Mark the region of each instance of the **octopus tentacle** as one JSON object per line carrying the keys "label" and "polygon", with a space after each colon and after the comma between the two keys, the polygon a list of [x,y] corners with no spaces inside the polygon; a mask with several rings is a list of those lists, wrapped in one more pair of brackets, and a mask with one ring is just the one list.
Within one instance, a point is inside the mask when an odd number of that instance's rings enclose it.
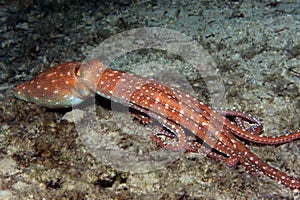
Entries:
{"label": "octopus tentacle", "polygon": [[[233,146],[229,140],[222,134],[223,133],[216,130],[223,126],[215,127],[213,123],[210,127],[209,125],[210,121],[207,121],[207,117],[205,118],[199,118],[200,115],[201,114],[192,109],[184,109],[183,104],[181,108],[175,105],[174,104],[179,100],[175,98],[174,92],[172,96],[172,91],[168,90],[164,87],[164,91],[161,91],[158,84],[146,84],[141,89],[142,91],[137,90],[136,93],[140,96],[134,96],[137,94],[133,94],[131,98],[134,104],[143,104],[145,101],[145,97],[147,100],[147,104],[151,107],[151,111],[158,112],[161,108],[161,106],[165,106],[166,104],[165,100],[167,99],[167,102],[172,109],[173,116],[172,118],[175,122],[183,124],[187,127],[193,127],[190,130],[205,141],[211,148],[215,148],[220,152],[226,154],[228,157],[226,163],[230,166],[235,165],[239,160],[235,155],[232,150]],[[152,92],[153,95],[149,96],[142,92],[147,90]],[[169,118],[167,111],[161,113],[161,115],[166,118]],[[155,100],[150,96],[157,96],[160,94],[160,99],[155,101]],[[186,118],[187,119],[181,122],[181,118]],[[197,124],[200,124],[208,127],[202,127]],[[176,119],[173,117],[177,115]],[[195,118],[199,120],[194,121]],[[213,137],[217,138],[216,141]],[[166,93],[165,91],[170,91]],[[159,93],[156,95],[154,94]]]}
{"label": "octopus tentacle", "polygon": [[[271,137],[269,136],[264,136],[256,134],[252,134],[247,131],[242,129],[229,121],[228,119],[224,119],[224,117],[217,114],[209,107],[207,106],[203,106],[200,108],[203,108],[207,113],[211,113],[211,118],[215,118],[214,119],[225,123],[224,125],[229,131],[235,135],[240,137],[248,141],[260,144],[273,145],[275,145],[287,143],[295,140],[300,139],[300,130],[284,135]],[[199,106],[201,106],[202,105],[200,101]]]}
{"label": "octopus tentacle", "polygon": [[[151,115],[159,121],[162,118],[171,119],[178,124],[182,125],[193,133],[194,133],[205,142],[211,146],[211,148],[216,148],[220,147],[221,149],[217,149],[221,152],[228,152],[227,148],[232,146],[231,142],[225,137],[218,133],[218,127],[210,126],[210,122],[204,117],[199,113],[192,109],[187,108],[183,104],[181,105],[175,102],[180,101],[174,97],[170,97],[170,93],[167,93],[156,88],[157,84],[147,84],[138,89],[132,94],[131,99],[132,103],[135,104],[134,108],[137,108],[136,104],[140,107],[144,107],[146,103],[150,108],[151,112],[148,111],[147,115],[151,116]],[[224,144],[224,146],[215,146],[219,143]],[[218,140],[211,140],[213,136]],[[160,113],[158,117],[155,113]],[[148,95],[147,93],[151,93],[153,95]],[[171,108],[166,110],[166,107]],[[213,129],[209,132],[208,129]],[[159,95],[159,99],[153,97],[158,97]],[[162,124],[165,122],[163,120]],[[226,148],[222,149],[225,146]]]}
{"label": "octopus tentacle", "polygon": [[[221,109],[223,110],[218,109],[217,112],[226,117],[234,117],[237,125],[241,128],[247,131],[250,131],[251,134],[259,135],[263,130],[263,126],[262,122],[257,119],[256,117],[251,115],[244,112],[232,110],[226,109]],[[245,121],[247,121],[251,123],[255,123],[248,129],[246,128],[244,124]]]}
{"label": "octopus tentacle", "polygon": [[224,132],[228,138],[229,137],[234,143],[235,147],[237,151],[241,157],[246,157],[249,162],[250,163],[261,171],[268,176],[273,179],[275,179],[288,187],[292,189],[300,189],[300,180],[287,175],[279,170],[271,166],[262,160],[248,149],[245,145],[243,145],[240,141],[236,140],[233,135],[228,133],[229,132]]}

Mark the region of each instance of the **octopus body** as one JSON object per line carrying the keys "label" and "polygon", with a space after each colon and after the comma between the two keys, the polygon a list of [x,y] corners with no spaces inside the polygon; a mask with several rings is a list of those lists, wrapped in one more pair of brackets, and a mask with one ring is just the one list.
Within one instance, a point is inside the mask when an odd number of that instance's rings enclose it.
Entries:
{"label": "octopus body", "polygon": [[[100,61],[94,60],[85,63],[71,62],[62,64],[49,69],[39,75],[31,80],[20,85],[15,88],[15,96],[23,100],[34,103],[38,105],[50,108],[55,108],[68,107],[79,104],[94,93],[129,107],[134,111],[133,114],[145,124],[149,124],[153,119],[158,121],[164,128],[162,131],[154,133],[151,137],[158,145],[173,151],[179,151],[204,152],[210,157],[224,161],[228,166],[234,166],[239,163],[245,167],[248,172],[262,172],[271,178],[280,182],[290,188],[296,190],[300,191],[300,180],[290,176],[271,166],[262,160],[248,149],[241,139],[255,143],[273,145],[286,143],[300,138],[300,130],[286,135],[274,137],[261,136],[262,125],[256,118],[239,111],[223,110],[216,111],[210,107],[189,94],[174,87],[170,87],[151,79],[147,79],[133,74],[106,68]],[[245,127],[245,122],[249,122],[255,124],[249,128]]]}

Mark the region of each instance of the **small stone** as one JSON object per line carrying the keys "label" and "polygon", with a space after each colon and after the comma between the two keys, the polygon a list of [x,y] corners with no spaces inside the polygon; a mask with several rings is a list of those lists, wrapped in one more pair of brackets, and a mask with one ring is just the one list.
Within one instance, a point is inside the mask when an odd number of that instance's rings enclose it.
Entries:
{"label": "small stone", "polygon": [[74,123],[80,121],[82,119],[83,119],[85,112],[83,110],[75,109],[71,111],[66,113],[63,117],[62,119],[65,120],[69,121],[67,122],[72,122]]}

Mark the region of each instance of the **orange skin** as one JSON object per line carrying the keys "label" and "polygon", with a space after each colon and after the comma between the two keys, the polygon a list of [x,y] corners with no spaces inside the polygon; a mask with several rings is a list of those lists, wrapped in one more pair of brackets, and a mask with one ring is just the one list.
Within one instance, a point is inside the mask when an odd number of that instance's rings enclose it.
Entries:
{"label": "orange skin", "polygon": [[[236,136],[240,137],[251,142],[270,145],[286,143],[300,138],[300,131],[277,137],[270,137],[258,135],[263,129],[260,123],[256,131],[246,130],[243,126],[243,121],[248,121],[258,123],[256,119],[242,112],[236,111],[224,111],[219,113],[192,96],[176,88],[167,86],[154,80],[145,78],[132,74],[106,68],[103,64],[96,60],[92,60],[87,63],[70,62],[55,66],[45,71],[31,80],[20,85],[15,88],[15,96],[20,99],[42,106],[50,108],[57,108],[74,106],[79,104],[95,92],[99,95],[125,105],[136,111],[135,115],[146,124],[152,122],[149,118],[157,120],[160,123],[170,132],[161,133],[169,138],[175,138],[177,142],[176,145],[165,142],[156,134],[152,135],[153,140],[161,146],[174,151],[178,151],[183,150],[196,152],[201,151],[205,152],[210,157],[222,160],[230,166],[240,163],[245,166],[247,171],[254,172],[260,171],[290,188],[296,190],[300,190],[300,180],[289,176],[263,161],[248,149]],[[229,115],[237,118],[237,123],[234,123],[227,118],[225,118]],[[216,150],[214,152],[203,146],[199,141],[203,141],[211,148]],[[193,140],[185,133],[185,129],[194,134]]]}

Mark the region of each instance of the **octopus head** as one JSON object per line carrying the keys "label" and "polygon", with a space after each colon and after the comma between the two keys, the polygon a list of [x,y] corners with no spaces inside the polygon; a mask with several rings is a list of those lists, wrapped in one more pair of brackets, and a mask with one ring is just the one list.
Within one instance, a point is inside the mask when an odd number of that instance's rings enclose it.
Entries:
{"label": "octopus head", "polygon": [[55,108],[70,107],[79,104],[91,95],[91,91],[86,85],[81,83],[79,79],[81,72],[81,63],[77,62],[68,62],[53,67],[43,72],[37,76],[32,79],[17,86],[14,91],[15,96],[20,99],[37,104],[37,105],[50,108]]}
{"label": "octopus head", "polygon": [[97,93],[98,92],[99,88],[97,87],[101,78],[102,78],[103,74],[107,68],[101,62],[97,60],[89,60],[91,61],[86,62],[81,65],[79,78],[80,82],[86,85],[93,91]]}

